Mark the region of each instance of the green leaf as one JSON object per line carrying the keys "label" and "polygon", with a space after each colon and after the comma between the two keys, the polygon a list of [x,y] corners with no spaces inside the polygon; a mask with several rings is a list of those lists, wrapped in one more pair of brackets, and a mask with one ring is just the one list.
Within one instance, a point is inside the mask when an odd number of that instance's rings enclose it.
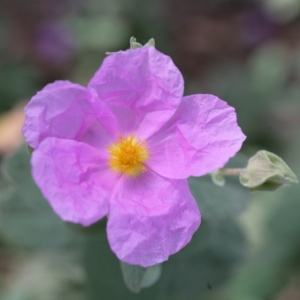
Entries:
{"label": "green leaf", "polygon": [[163,263],[163,271],[160,278],[156,284],[146,289],[142,289],[139,294],[135,294],[129,291],[125,285],[120,270],[120,263],[110,248],[105,233],[98,233],[88,239],[85,258],[86,271],[88,278],[87,282],[88,300],[97,300],[101,294],[101,300],[128,300],[133,300],[137,299],[146,300],[165,300],[198,299],[213,292],[207,288],[211,285],[214,291],[226,281],[232,271],[240,261],[244,259],[246,250],[245,245],[245,240],[241,231],[237,224],[233,221],[229,219],[216,222],[210,222],[203,220],[199,230],[195,233],[191,242],[180,252],[170,256],[169,260]]}
{"label": "green leaf", "polygon": [[142,44],[138,43],[136,39],[137,38],[131,37],[130,40],[130,49],[134,49],[143,47]]}
{"label": "green leaf", "polygon": [[132,265],[122,262],[120,262],[123,278],[126,285],[129,289],[130,290],[135,293],[139,293],[143,287],[148,287],[152,285],[159,279],[161,272],[161,265],[155,265],[151,267],[145,268],[142,267],[137,265]]}
{"label": "green leaf", "polygon": [[83,243],[83,236],[72,230],[55,214],[35,184],[31,176],[30,157],[25,146],[21,150],[5,160],[3,167],[4,171],[10,179],[10,190],[0,193],[0,209],[1,213],[0,224],[0,232],[8,241],[18,246],[22,246],[39,248],[60,247],[64,247],[68,245],[77,246]]}
{"label": "green leaf", "polygon": [[144,46],[151,46],[155,47],[155,41],[152,37]]}
{"label": "green leaf", "polygon": [[[87,286],[88,300],[98,300],[101,294],[101,300],[120,300],[118,299],[127,300],[133,300],[137,299],[146,300],[162,300],[166,299],[158,291],[164,287],[164,281],[159,280],[158,283],[146,289],[142,289],[139,294],[132,293],[124,283],[119,261],[115,255],[111,250],[108,243],[105,232],[100,233],[98,232],[88,238],[86,246],[85,259],[85,265],[87,276]],[[144,284],[146,288],[147,282],[147,275],[146,274]]]}
{"label": "green leaf", "polygon": [[238,182],[231,178],[228,178],[225,187],[219,187],[213,184],[211,180],[208,176],[203,177],[198,177],[200,178],[193,177],[189,179],[189,183],[191,191],[195,198],[198,204],[203,218],[214,220],[226,218],[234,216],[242,212],[247,206],[250,200],[250,193],[245,189],[238,184]]}
{"label": "green leaf", "polygon": [[130,46],[132,48],[130,49],[135,49],[143,47],[140,43],[135,42],[131,42]]}
{"label": "green leaf", "polygon": [[150,287],[158,281],[161,275],[162,271],[162,264],[158,264],[147,268],[142,283],[142,287],[145,288]]}
{"label": "green leaf", "polygon": [[[136,38],[132,37],[130,39],[130,49],[134,49],[143,47],[143,45],[137,42]],[[144,46],[154,46],[155,48],[155,41],[152,37]]]}
{"label": "green leaf", "polygon": [[299,269],[300,257],[299,258],[300,246],[299,242],[300,230],[299,213],[300,209],[299,192],[299,188],[295,185],[288,189],[282,189],[273,193],[256,193],[259,203],[264,199],[265,205],[260,207],[266,211],[265,224],[261,229],[264,233],[262,236],[262,243],[260,247],[235,276],[228,287],[228,300],[252,299],[251,297],[258,299],[274,299],[278,298],[278,292],[283,289],[288,282],[293,282],[299,273]]}
{"label": "green leaf", "polygon": [[[228,280],[232,271],[245,257],[247,253],[245,239],[242,232],[236,222],[230,219],[214,222],[209,222],[204,220],[199,229],[195,234],[190,244],[189,244],[177,254],[170,257],[169,261],[164,264],[164,270],[162,278],[167,275],[170,281],[169,293],[170,297],[167,299],[207,299],[206,296],[216,290]],[[201,229],[203,225],[209,229],[207,235],[201,243],[202,234]],[[189,248],[198,247],[195,244],[202,244],[197,251],[190,251]]]}
{"label": "green leaf", "polygon": [[[143,45],[137,42],[136,38],[132,37],[130,39],[130,49],[135,49],[143,47]],[[144,46],[154,46],[155,48],[155,41],[152,37]],[[116,52],[107,52],[104,54],[109,55],[116,53]],[[117,52],[122,52],[120,51],[122,50],[118,51]]]}
{"label": "green leaf", "polygon": [[140,266],[135,265],[131,265],[123,262],[120,262],[123,278],[126,285],[129,289],[130,290],[135,293],[139,293],[142,288],[142,284],[147,268],[144,268]]}

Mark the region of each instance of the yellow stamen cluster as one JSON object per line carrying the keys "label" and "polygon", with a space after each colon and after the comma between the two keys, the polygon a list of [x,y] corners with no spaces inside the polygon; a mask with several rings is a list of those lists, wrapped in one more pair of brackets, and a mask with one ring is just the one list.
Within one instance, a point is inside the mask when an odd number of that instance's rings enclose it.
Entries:
{"label": "yellow stamen cluster", "polygon": [[145,166],[143,164],[149,157],[148,147],[147,147],[145,142],[142,142],[135,138],[134,135],[130,135],[127,137],[123,137],[121,136],[117,142],[109,146],[108,149],[110,155],[110,159],[108,163],[110,167],[114,172],[118,172],[124,174],[134,177],[138,175],[142,172],[146,170]]}

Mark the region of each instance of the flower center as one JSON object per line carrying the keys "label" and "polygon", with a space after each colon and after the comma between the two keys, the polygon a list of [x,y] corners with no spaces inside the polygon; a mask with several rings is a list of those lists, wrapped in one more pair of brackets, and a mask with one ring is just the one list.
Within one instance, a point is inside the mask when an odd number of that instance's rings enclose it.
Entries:
{"label": "flower center", "polygon": [[110,159],[108,163],[110,167],[114,172],[118,172],[134,177],[140,174],[141,172],[146,171],[146,169],[143,164],[149,157],[148,147],[147,147],[145,142],[138,141],[132,134],[127,137],[120,136],[119,140],[115,143],[109,146],[108,149],[110,155]]}

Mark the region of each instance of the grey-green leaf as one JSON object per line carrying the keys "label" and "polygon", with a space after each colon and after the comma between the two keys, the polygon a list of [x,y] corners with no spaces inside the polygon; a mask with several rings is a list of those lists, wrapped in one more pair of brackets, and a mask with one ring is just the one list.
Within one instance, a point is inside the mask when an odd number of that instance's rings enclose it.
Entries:
{"label": "grey-green leaf", "polygon": [[144,46],[151,46],[155,47],[155,41],[152,37]]}
{"label": "grey-green leaf", "polygon": [[215,185],[208,176],[198,178],[194,177],[189,178],[189,185],[192,193],[196,200],[198,204],[203,218],[213,220],[222,219],[234,216],[242,212],[247,206],[250,201],[250,195],[249,191],[240,186],[240,184],[232,178],[227,178],[225,186],[221,187]]}
{"label": "grey-green leaf", "polygon": [[146,268],[136,265],[132,265],[122,262],[120,262],[123,278],[125,283],[129,290],[130,290],[135,293],[139,293],[143,287],[149,287],[155,283],[159,278],[161,274],[161,265],[155,265],[151,267]]}
{"label": "grey-green leaf", "polygon": [[138,48],[143,47],[142,44],[138,43],[136,40],[136,38],[132,37],[130,39],[130,49],[134,49]]}
{"label": "grey-green leaf", "polygon": [[162,271],[162,264],[158,264],[147,268],[144,277],[142,281],[142,287],[145,288],[149,287],[156,283],[159,279],[161,275]]}
{"label": "grey-green leaf", "polygon": [[3,238],[17,246],[37,248],[55,248],[68,246],[72,245],[72,247],[81,245],[83,241],[83,237],[72,230],[55,214],[32,179],[30,168],[30,159],[25,146],[13,155],[3,160],[3,171],[11,181],[8,189],[0,188],[0,209],[1,213],[0,224],[0,232]]}

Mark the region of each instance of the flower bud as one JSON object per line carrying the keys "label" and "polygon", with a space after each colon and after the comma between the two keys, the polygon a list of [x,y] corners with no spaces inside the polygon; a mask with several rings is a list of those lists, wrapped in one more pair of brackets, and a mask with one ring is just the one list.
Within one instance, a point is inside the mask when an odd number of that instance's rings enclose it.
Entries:
{"label": "flower bud", "polygon": [[222,173],[219,168],[219,170],[214,171],[211,173],[210,173],[212,180],[214,184],[220,187],[223,187],[225,184],[225,179]]}
{"label": "flower bud", "polygon": [[278,156],[270,152],[263,150],[257,152],[254,156],[249,159],[248,164],[244,171],[240,174],[240,181],[242,185],[248,188],[253,191],[256,190],[274,190],[282,186],[287,186],[290,182],[298,183],[297,177],[283,160]]}

